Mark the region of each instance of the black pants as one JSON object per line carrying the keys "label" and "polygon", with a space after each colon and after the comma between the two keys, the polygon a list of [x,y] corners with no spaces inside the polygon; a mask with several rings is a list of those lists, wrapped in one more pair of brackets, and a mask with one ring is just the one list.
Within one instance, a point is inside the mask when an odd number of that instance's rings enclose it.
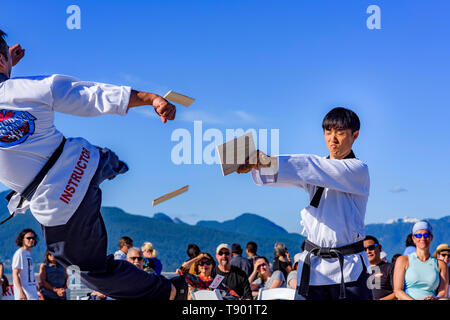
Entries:
{"label": "black pants", "polygon": [[[369,276],[365,267],[361,274],[356,281],[352,282],[345,283],[345,287],[346,299],[341,300],[373,300],[372,291],[368,288],[367,284],[367,280]],[[312,286],[309,287],[308,296],[305,300],[339,300],[340,288],[340,284],[332,284],[334,285]]]}
{"label": "black pants", "polygon": [[100,212],[102,192],[99,186],[102,181],[113,178],[118,174],[126,172],[128,168],[124,163],[120,161],[114,153],[107,149],[102,149],[100,153],[100,161],[96,172],[92,179],[85,196],[77,210],[65,225],[49,227],[42,226],[43,232],[48,250],[60,264],[67,268],[72,265],[80,268],[81,281],[89,288],[102,293],[109,297],[116,299],[137,299],[168,300],[171,292],[171,282],[162,276],[149,274],[126,261],[114,260],[113,255],[107,256],[107,232]]}

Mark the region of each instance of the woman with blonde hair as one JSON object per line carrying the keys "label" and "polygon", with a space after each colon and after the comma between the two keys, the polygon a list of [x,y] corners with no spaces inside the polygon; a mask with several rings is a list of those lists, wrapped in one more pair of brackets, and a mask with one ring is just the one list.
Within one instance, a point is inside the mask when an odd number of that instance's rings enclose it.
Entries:
{"label": "woman with blonde hair", "polygon": [[146,266],[152,265],[150,261],[153,261],[155,267],[155,271],[157,275],[160,275],[162,270],[162,265],[161,261],[157,258],[158,253],[154,248],[152,243],[150,242],[144,242],[144,243],[141,248],[143,256],[144,256],[144,271],[146,268]]}

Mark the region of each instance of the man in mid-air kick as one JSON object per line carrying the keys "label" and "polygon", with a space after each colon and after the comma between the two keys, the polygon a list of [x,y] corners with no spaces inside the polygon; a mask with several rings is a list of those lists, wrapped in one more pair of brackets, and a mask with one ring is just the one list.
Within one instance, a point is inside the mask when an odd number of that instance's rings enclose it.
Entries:
{"label": "man in mid-air kick", "polygon": [[79,267],[82,281],[90,288],[114,299],[143,299],[166,300],[175,298],[176,289],[168,279],[142,271],[126,261],[114,260],[112,255],[107,256],[107,232],[100,212],[101,198],[100,183],[106,179],[113,179],[116,175],[127,172],[128,168],[111,150],[94,146],[82,138],[66,138],[54,127],[54,111],[81,116],[94,116],[106,114],[126,115],[129,108],[146,105],[152,106],[164,122],[175,119],[176,107],[156,94],[134,90],[129,87],[83,81],[67,76],[59,75],[10,78],[12,68],[26,53],[18,44],[9,48],[4,39],[5,33],[0,30],[0,166],[0,181],[14,191],[9,196],[8,208],[11,214],[22,213],[29,209],[41,225],[48,250],[64,268],[73,265]]}

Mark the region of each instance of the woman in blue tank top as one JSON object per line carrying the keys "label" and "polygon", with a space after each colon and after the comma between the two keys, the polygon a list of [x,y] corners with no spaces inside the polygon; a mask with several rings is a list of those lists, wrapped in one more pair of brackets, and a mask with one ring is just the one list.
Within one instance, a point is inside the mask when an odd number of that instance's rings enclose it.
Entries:
{"label": "woman in blue tank top", "polygon": [[425,221],[419,221],[412,227],[413,240],[416,246],[416,251],[408,255],[401,256],[397,259],[394,271],[394,291],[398,299],[403,300],[429,300],[446,299],[446,293],[448,289],[448,277],[447,266],[442,262],[430,256],[430,245],[433,238],[431,225]]}

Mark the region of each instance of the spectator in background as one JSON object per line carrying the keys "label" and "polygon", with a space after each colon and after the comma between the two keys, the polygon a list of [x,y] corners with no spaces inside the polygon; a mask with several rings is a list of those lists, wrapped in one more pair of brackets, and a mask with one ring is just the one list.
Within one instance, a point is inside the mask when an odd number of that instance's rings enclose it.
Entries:
{"label": "spectator in background", "polygon": [[394,271],[394,291],[398,299],[403,300],[428,300],[447,299],[448,281],[448,273],[447,266],[444,262],[431,257],[429,249],[433,238],[431,225],[426,221],[419,221],[413,225],[412,231],[413,239],[417,250],[409,255],[402,255],[397,259]]}
{"label": "spectator in background", "polygon": [[[437,248],[433,255],[433,257],[444,262],[448,267],[448,272],[447,272],[449,279],[450,277],[450,246],[447,244],[440,244]],[[447,297],[450,298],[450,285],[449,285]]]}
{"label": "spectator in background", "polygon": [[289,273],[290,273],[292,269],[292,265],[289,253],[284,243],[280,242],[276,242],[274,246],[274,252],[273,271],[280,270],[283,274],[285,278],[286,278]]}
{"label": "spectator in background", "polygon": [[253,264],[258,256],[257,253],[258,246],[257,246],[256,242],[251,241],[247,243],[246,248],[246,252],[247,254],[249,259],[252,260]]}
{"label": "spectator in background", "polygon": [[4,267],[3,263],[0,262],[0,299],[1,299],[3,294],[7,291],[7,287],[9,286],[9,282],[7,278],[4,273]]}
{"label": "spectator in background", "polygon": [[[201,251],[199,247],[195,244],[189,244],[187,248],[187,254],[189,258],[186,262],[194,258],[199,255]],[[191,264],[191,266],[189,272],[189,273],[194,274],[195,274],[195,264]]]}
{"label": "spectator in background", "polygon": [[403,253],[403,255],[408,255],[416,251],[416,247],[412,237],[412,233],[408,234],[405,241],[405,245],[406,247]]}
{"label": "spectator in background", "polygon": [[[188,300],[192,300],[191,292],[201,290],[210,290],[209,286],[210,286],[214,279],[212,276],[212,271],[216,265],[213,258],[209,253],[204,252],[200,253],[193,258],[183,263],[177,271],[181,275],[185,277],[186,281],[189,285],[189,289]],[[235,292],[226,286],[222,281],[217,288],[221,293],[224,299],[229,300],[233,300],[240,299],[239,295]],[[189,272],[192,266],[194,266],[194,273]]]}
{"label": "spectator in background", "polygon": [[66,296],[67,282],[68,276],[64,267],[59,264],[50,253],[46,250],[44,263],[41,264],[39,274],[42,286],[42,294],[45,300],[67,300]]}
{"label": "spectator in background", "polygon": [[16,239],[16,244],[19,248],[14,254],[12,261],[12,274],[14,285],[14,294],[15,300],[39,300],[34,273],[34,264],[30,252],[33,247],[37,245],[38,239],[37,234],[31,229],[23,229],[18,235]]}
{"label": "spectator in background", "polygon": [[216,258],[219,264],[213,269],[212,274],[213,279],[218,273],[225,278],[222,281],[226,286],[235,291],[238,295],[244,299],[251,300],[252,298],[252,294],[248,280],[248,278],[244,271],[238,268],[231,265],[231,251],[229,245],[222,243],[216,249]]}
{"label": "spectator in background", "polygon": [[114,254],[114,259],[117,260],[126,260],[128,251],[129,248],[133,247],[133,241],[130,237],[126,236],[123,236],[119,241],[119,250],[117,250]]}
{"label": "spectator in background", "polygon": [[142,270],[144,270],[144,258],[140,249],[135,247],[133,247],[128,249],[126,260],[127,261],[133,264],[138,268]]}
{"label": "spectator in background", "polygon": [[239,268],[245,272],[248,278],[252,273],[253,269],[253,263],[249,259],[242,257],[242,253],[243,251],[239,243],[235,243],[233,244],[232,245],[232,254],[231,265]]}
{"label": "spectator in background", "polygon": [[255,269],[249,277],[250,287],[252,291],[252,295],[255,297],[258,295],[259,289],[263,288],[266,289],[270,289],[277,288],[285,286],[286,281],[283,273],[279,270],[271,271],[269,262],[267,258],[261,256],[256,259],[255,264]]}
{"label": "spectator in background", "polygon": [[392,263],[395,267],[395,265],[397,258],[401,256],[401,254],[396,254],[392,257],[391,261],[391,265]]}
{"label": "spectator in background", "polygon": [[371,280],[370,284],[373,286],[371,288],[374,300],[396,300],[395,292],[394,294],[393,289],[393,275],[394,265],[383,260],[381,256],[382,251],[382,247],[377,239],[373,236],[367,235],[364,240],[364,248],[368,256],[369,263],[371,268]]}
{"label": "spectator in background", "polygon": [[301,253],[297,253],[294,257],[294,262],[293,269],[288,275],[286,282],[286,287],[294,289],[298,288],[297,287],[297,274],[298,262],[301,256]]}
{"label": "spectator in background", "polygon": [[161,261],[157,258],[158,253],[154,248],[152,243],[150,242],[144,242],[144,243],[141,248],[144,257],[145,263],[149,264],[149,260],[152,260],[155,266],[155,271],[157,275],[160,275],[163,267]]}

